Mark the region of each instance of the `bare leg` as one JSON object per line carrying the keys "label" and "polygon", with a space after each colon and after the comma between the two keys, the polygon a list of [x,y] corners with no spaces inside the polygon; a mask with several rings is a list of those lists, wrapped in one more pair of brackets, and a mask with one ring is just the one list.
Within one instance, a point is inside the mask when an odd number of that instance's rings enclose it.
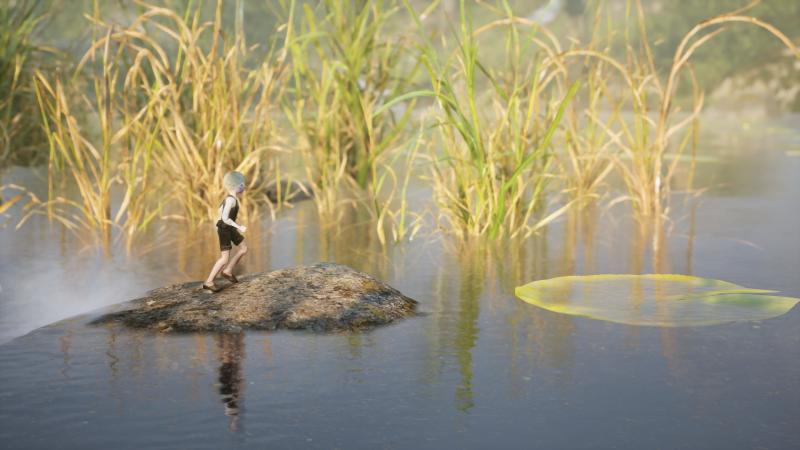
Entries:
{"label": "bare leg", "polygon": [[230,250],[223,250],[220,257],[213,267],[211,272],[205,283],[207,285],[212,285],[216,277],[225,265],[229,262],[229,258]]}
{"label": "bare leg", "polygon": [[241,242],[241,243],[238,247],[237,251],[234,255],[230,260],[229,264],[222,271],[227,274],[232,274],[233,270],[235,266],[244,254],[246,254],[248,250],[247,246],[245,242]]}

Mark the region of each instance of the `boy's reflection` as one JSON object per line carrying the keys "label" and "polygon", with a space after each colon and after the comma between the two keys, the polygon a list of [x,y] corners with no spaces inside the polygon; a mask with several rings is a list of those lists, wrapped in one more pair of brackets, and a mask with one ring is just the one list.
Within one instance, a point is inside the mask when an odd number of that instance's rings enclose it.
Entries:
{"label": "boy's reflection", "polygon": [[229,431],[239,431],[239,418],[243,410],[241,403],[243,380],[241,363],[244,356],[244,333],[236,333],[234,334],[220,334],[216,336],[219,352],[220,365],[219,370],[219,390],[224,406],[225,415],[229,416]]}

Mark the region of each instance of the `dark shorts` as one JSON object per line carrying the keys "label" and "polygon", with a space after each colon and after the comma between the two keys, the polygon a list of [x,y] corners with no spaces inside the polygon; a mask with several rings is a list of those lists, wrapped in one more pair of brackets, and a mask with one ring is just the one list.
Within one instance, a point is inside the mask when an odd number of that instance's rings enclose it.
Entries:
{"label": "dark shorts", "polygon": [[244,240],[244,236],[241,235],[236,228],[228,225],[221,221],[217,221],[217,228],[220,246],[220,250],[223,251],[231,250],[232,244],[238,246]]}

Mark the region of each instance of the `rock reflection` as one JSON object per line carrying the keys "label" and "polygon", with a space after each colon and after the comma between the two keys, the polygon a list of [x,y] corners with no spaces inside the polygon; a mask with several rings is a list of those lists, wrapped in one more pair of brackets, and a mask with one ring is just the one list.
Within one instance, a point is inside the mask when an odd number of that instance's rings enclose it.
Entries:
{"label": "rock reflection", "polygon": [[224,414],[229,417],[229,431],[234,432],[242,431],[240,422],[243,411],[242,401],[243,379],[242,362],[245,356],[244,345],[244,333],[227,333],[216,336],[219,354],[218,355],[220,364],[219,368],[218,387],[220,396],[224,406]]}

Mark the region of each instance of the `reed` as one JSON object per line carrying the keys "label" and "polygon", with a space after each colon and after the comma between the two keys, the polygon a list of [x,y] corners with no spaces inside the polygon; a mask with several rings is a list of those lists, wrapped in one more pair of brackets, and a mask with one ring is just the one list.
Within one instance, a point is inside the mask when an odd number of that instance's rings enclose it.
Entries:
{"label": "reed", "polygon": [[[569,107],[564,119],[563,140],[565,151],[560,161],[564,183],[564,192],[576,201],[576,207],[583,208],[601,197],[606,179],[613,169],[613,158],[614,143],[605,132],[620,116],[624,101],[619,95],[615,95],[614,86],[609,82],[615,78],[610,65],[605,59],[586,56],[581,58],[562,58],[554,61],[563,68],[563,78],[578,77],[584,80],[583,87]],[[610,14],[605,10],[603,1],[596,4],[589,42],[585,44],[574,43],[570,51],[580,50],[610,58],[611,46],[614,39],[610,22]],[[604,15],[606,27],[603,34]],[[568,81],[559,84],[564,86]]]}
{"label": "reed", "polygon": [[[617,164],[638,217],[660,219],[668,213],[672,179],[680,160],[679,156],[691,147],[693,156],[697,132],[698,116],[702,110],[704,97],[690,64],[690,59],[696,51],[734,23],[744,23],[760,27],[774,36],[797,58],[800,54],[796,45],[777,28],[754,17],[741,14],[758,3],[754,2],[744,8],[701,21],[684,36],[676,49],[665,79],[661,77],[655,65],[647,38],[643,8],[640,0],[636,0],[634,5],[629,2],[629,10],[635,11],[640,37],[640,48],[638,52],[629,44],[627,69],[634,116],[632,126],[627,126],[624,121],[620,121],[622,135],[615,138],[626,159],[617,158]],[[685,116],[677,119],[678,108],[674,107],[674,98],[679,83],[687,78],[691,86],[692,96],[692,107]],[[648,94],[655,97],[653,102],[649,101]],[[682,134],[678,143],[672,142]],[[655,108],[648,107],[650,103],[655,103]]]}
{"label": "reed", "polygon": [[[77,122],[75,109],[81,106],[73,107],[70,100],[75,92],[68,92],[59,76],[54,83],[49,82],[43,73],[36,71],[35,89],[42,116],[42,121],[49,143],[50,153],[48,169],[48,200],[40,205],[45,209],[31,209],[21,220],[19,227],[33,214],[46,212],[49,218],[56,219],[73,231],[98,231],[100,239],[107,247],[110,241],[113,222],[111,210],[111,189],[117,175],[117,166],[112,157],[112,147],[122,136],[113,116],[117,107],[117,81],[118,71],[114,70],[118,62],[110,47],[105,46],[99,60],[93,60],[94,68],[100,72],[95,79],[92,91],[94,101],[87,96],[83,98],[87,112],[99,121],[100,139],[94,140],[88,131]],[[65,176],[77,188],[77,198],[59,194],[57,187]]]}
{"label": "reed", "polygon": [[[501,16],[476,30],[463,0],[451,37],[433,45],[420,19],[440,6],[434,1],[419,15],[409,1],[375,0],[348,2],[325,0],[316,7],[294,0],[281,1],[287,20],[264,53],[247,44],[240,21],[231,34],[223,29],[222,0],[216,0],[213,18],[203,18],[200,3],[191,1],[183,12],[139,2],[142,14],[124,29],[102,20],[95,5],[93,42],[70,78],[35,70],[32,84],[49,150],[49,197],[44,201],[31,197],[21,224],[34,214],[45,214],[75,231],[92,230],[107,245],[116,229],[128,245],[157,219],[178,219],[195,226],[215,216],[225,171],[242,171],[250,181],[244,202],[246,214],[270,206],[262,189],[273,180],[281,187],[278,151],[302,163],[320,213],[336,213],[345,202],[366,204],[381,244],[413,238],[423,224],[420,214],[410,208],[407,196],[415,172],[425,167],[441,227],[463,238],[474,236],[525,238],[576,206],[582,207],[601,195],[606,178],[616,169],[637,218],[659,220],[668,215],[671,186],[681,154],[693,149],[704,98],[690,64],[693,54],[734,22],[758,26],[779,39],[797,57],[798,47],[774,26],[744,14],[746,8],[703,21],[684,36],[667,70],[656,68],[649,45],[641,0],[628,0],[627,20],[639,29],[637,42],[626,35],[624,56],[613,57],[611,21],[598,7],[589,43],[573,42],[566,50],[552,32],[527,19],[515,16],[506,0],[492,10]],[[1,37],[22,50],[2,67],[4,88],[21,89],[30,28],[21,27],[18,37]],[[0,101],[6,152],[18,106],[13,95]],[[417,99],[432,100],[433,125],[413,134]],[[689,83],[692,93],[690,110],[682,116],[674,98],[681,83]],[[410,16],[419,32],[413,39],[392,29]],[[287,122],[282,130],[276,121],[280,111]],[[419,126],[432,125],[423,117]],[[603,36],[601,22],[609,22]]]}
{"label": "reed", "polygon": [[[415,138],[407,143],[407,148],[395,150],[389,161],[379,160],[375,170],[375,178],[368,192],[368,208],[373,214],[379,241],[383,246],[389,241],[387,234],[387,228],[392,242],[396,243],[406,240],[412,240],[421,229],[423,216],[412,209],[408,199],[408,190],[412,176],[418,169],[418,154],[420,149],[424,144],[424,130],[421,121],[419,130]],[[402,166],[398,168],[401,158],[403,158]]]}
{"label": "reed", "polygon": [[[582,114],[568,114],[565,135],[570,170],[567,177],[567,191],[578,193],[591,193],[608,172],[607,159],[611,160],[625,186],[626,194],[614,201],[630,200],[635,217],[643,224],[652,220],[660,221],[668,216],[672,180],[682,156],[688,149],[694,157],[699,123],[704,97],[690,64],[692,54],[726,29],[725,24],[747,23],[761,27],[779,39],[796,56],[798,48],[782,33],[771,25],[752,17],[740,15],[754,6],[755,2],[739,10],[702,21],[684,36],[664,77],[653,60],[644,19],[645,14],[640,0],[628,0],[625,20],[638,29],[637,46],[626,29],[625,38],[626,48],[624,62],[614,58],[608,49],[595,49],[593,39],[589,46],[572,48],[563,52],[550,52],[544,64],[563,67],[563,73],[577,61],[585,66],[588,100]],[[679,118],[680,108],[674,107],[674,98],[680,81],[689,82],[691,89],[691,109]],[[601,117],[598,100],[607,96],[606,117]],[[615,86],[611,85],[613,79],[622,80]]]}
{"label": "reed", "polygon": [[340,190],[350,184],[365,189],[374,179],[377,160],[401,138],[413,108],[413,103],[397,114],[386,106],[387,102],[402,95],[416,70],[414,61],[407,60],[407,44],[401,35],[387,33],[385,29],[388,21],[395,16],[399,8],[391,1],[342,2],[325,0],[315,9],[305,3],[300,8],[294,0],[288,6],[287,36],[284,50],[290,61],[292,78],[283,108],[297,139],[297,147],[303,159],[307,176],[315,188],[315,196],[320,211],[329,212],[336,210]]}
{"label": "reed", "polygon": [[[522,57],[524,46],[515,27],[515,19],[507,2],[504,7],[508,17],[490,26],[510,25],[506,37],[506,68],[502,71],[488,71],[478,58],[478,35],[487,28],[475,32],[462,0],[456,50],[442,61],[430,41],[426,39],[420,46],[423,61],[430,77],[432,92],[441,112],[437,122],[442,149],[430,155],[431,179],[445,226],[462,237],[484,235],[494,238],[504,235],[530,234],[565,211],[567,205],[544,217],[540,214],[544,209],[546,188],[552,178],[553,160],[551,142],[568,105],[578,88],[578,82],[571,85],[563,96],[550,87],[557,74],[542,64],[542,57]],[[411,5],[405,2],[421,31],[421,21]],[[487,98],[480,98],[480,91],[487,91]],[[485,83],[488,89],[481,89],[481,82]],[[484,114],[478,111],[487,109],[490,113]]]}
{"label": "reed", "polygon": [[36,121],[27,119],[36,115],[36,101],[32,91],[33,68],[37,64],[41,53],[48,50],[32,42],[32,34],[44,18],[40,1],[24,1],[10,2],[0,2],[0,164],[29,164],[36,163],[39,156],[36,146],[44,140]]}
{"label": "reed", "polygon": [[[252,70],[245,66],[254,47],[247,47],[241,27],[230,37],[222,31],[222,2],[217,0],[213,21],[205,22],[201,19],[201,7],[191,4],[182,15],[168,9],[142,4],[144,11],[127,29],[111,32],[92,46],[90,54],[110,40],[120,43],[132,63],[125,74],[125,84],[132,99],[147,99],[151,105],[140,118],[139,123],[147,123],[155,128],[153,163],[159,179],[167,183],[165,194],[180,206],[181,213],[169,217],[185,219],[191,224],[197,224],[214,217],[221,193],[222,179],[226,171],[235,170],[244,173],[249,185],[243,200],[267,204],[262,189],[268,181],[265,176],[279,173],[270,154],[274,130],[272,117],[282,67],[274,62],[272,49]],[[112,31],[112,25],[99,23],[103,27]]]}
{"label": "reed", "polygon": [[[267,57],[253,70],[243,66],[248,54],[241,32],[226,40],[222,34],[221,2],[217,2],[214,21],[202,22],[199,7],[190,4],[183,16],[168,9],[142,4],[144,11],[130,26],[122,30],[101,20],[96,10],[91,20],[102,35],[96,35],[69,83],[56,76],[54,80],[37,71],[36,92],[41,110],[42,122],[50,144],[48,200],[30,210],[21,223],[33,214],[44,213],[74,230],[96,230],[107,248],[114,228],[118,228],[128,244],[156,218],[177,218],[195,225],[213,218],[221,195],[223,174],[234,169],[246,174],[250,187],[243,203],[267,203],[261,187],[278,171],[267,154],[273,133],[271,112],[280,69]],[[74,196],[59,188],[59,176],[65,174],[78,189]],[[96,133],[79,125],[82,114],[100,124]],[[80,81],[89,81],[91,95],[84,95]]]}

